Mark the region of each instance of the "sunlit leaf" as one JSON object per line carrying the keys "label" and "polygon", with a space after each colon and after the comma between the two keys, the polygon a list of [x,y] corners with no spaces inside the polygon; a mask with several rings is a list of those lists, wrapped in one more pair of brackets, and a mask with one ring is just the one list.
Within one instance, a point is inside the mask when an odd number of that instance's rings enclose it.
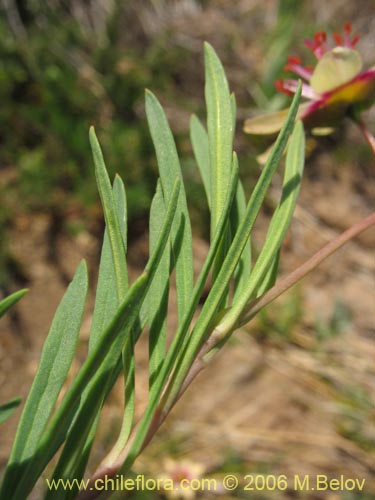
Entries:
{"label": "sunlit leaf", "polygon": [[[71,419],[71,413],[76,406],[85,388],[95,373],[100,370],[103,375],[89,397],[96,398],[95,390],[101,395],[102,389],[101,384],[107,383],[107,376],[108,367],[113,368],[113,360],[118,360],[118,354],[121,350],[138,317],[141,306],[169,238],[172,223],[175,215],[180,185],[178,178],[172,190],[162,231],[160,235],[158,244],[149,260],[143,273],[132,285],[128,290],[113,319],[103,333],[99,336],[99,340],[86,359],[78,374],[69,388],[61,404],[52,419],[46,431],[40,440],[31,460],[27,465],[23,474],[17,476],[18,481],[17,488],[12,489],[12,500],[24,500],[46,465],[56,452],[62,443],[65,437],[64,431]],[[79,434],[77,428],[77,439]]]}
{"label": "sunlit leaf", "polygon": [[[265,242],[254,266],[244,292],[233,306],[222,322],[223,330],[234,328],[236,323],[247,304],[254,297],[257,292],[259,287],[266,288],[272,278],[269,274],[270,268],[277,263],[277,255],[286,232],[290,224],[297,200],[302,178],[304,163],[305,142],[302,121],[296,123],[287,151],[286,164],[283,183],[283,189],[281,199],[275,211],[270,223]],[[266,285],[261,283],[266,280]]]}
{"label": "sunlit leaf", "polygon": [[[166,318],[168,303],[170,266],[170,249],[167,245],[165,250],[150,286],[148,295],[149,319],[149,380],[150,389],[151,391],[165,356],[166,340]],[[158,183],[156,192],[152,202],[150,213],[150,254],[152,254],[160,234],[162,222],[165,216],[165,206],[160,183]]]}
{"label": "sunlit leaf", "polygon": [[95,173],[99,192],[102,203],[111,249],[112,249],[116,280],[118,298],[121,302],[126,292],[127,286],[126,251],[121,233],[120,224],[116,212],[112,189],[105,164],[101,149],[93,127],[91,127],[89,135],[95,166]]}
{"label": "sunlit leaf", "polygon": [[2,495],[9,494],[9,498],[13,498],[13,494],[20,478],[38,448],[41,437],[46,426],[65,380],[75,352],[85,304],[88,287],[87,265],[83,260],[78,267],[74,277],[63,297],[56,312],[47,338],[44,344],[39,366],[23,410],[4,479],[2,489]]}
{"label": "sunlit leaf", "polygon": [[210,44],[205,43],[205,94],[207,110],[207,127],[209,147],[210,168],[211,208],[211,240],[213,239],[217,224],[222,212],[225,201],[228,188],[228,180],[232,164],[233,132],[233,102],[231,99],[227,79],[222,65],[216,53]]}
{"label": "sunlit leaf", "polygon": [[201,121],[193,114],[190,121],[190,137],[195,157],[201,176],[206,195],[208,206],[211,207],[211,197],[210,174],[210,163],[209,154],[208,135]]}
{"label": "sunlit leaf", "polygon": [[[161,184],[166,205],[168,205],[174,183],[176,179],[183,180],[182,175],[174,139],[164,112],[157,98],[150,91],[146,91],[146,113],[149,126],[157,157]],[[172,248],[176,269],[176,279],[178,310],[178,316],[180,321],[189,303],[193,286],[193,270],[192,237],[190,220],[188,211],[184,186],[181,181],[181,188],[177,207],[176,216],[174,220],[171,234],[172,238]]]}
{"label": "sunlit leaf", "polygon": [[[52,477],[57,479],[62,478],[74,478],[79,479],[83,475],[93,442],[98,422],[99,412],[104,400],[107,390],[112,381],[111,374],[111,368],[108,367],[107,382],[99,369],[84,391],[76,415],[68,434],[66,442]],[[116,277],[112,251],[108,235],[108,231],[106,227],[103,240],[93,316],[89,340],[89,353],[95,347],[106,328],[116,313],[119,303],[117,295]],[[122,239],[125,250],[127,246],[127,219],[125,187],[120,177],[116,175],[113,185],[113,196]],[[65,498],[74,498],[76,492],[73,488],[71,492],[55,491],[47,491],[46,498],[57,498],[58,493]],[[119,352],[118,359],[113,360],[112,370],[115,369],[121,356]]]}

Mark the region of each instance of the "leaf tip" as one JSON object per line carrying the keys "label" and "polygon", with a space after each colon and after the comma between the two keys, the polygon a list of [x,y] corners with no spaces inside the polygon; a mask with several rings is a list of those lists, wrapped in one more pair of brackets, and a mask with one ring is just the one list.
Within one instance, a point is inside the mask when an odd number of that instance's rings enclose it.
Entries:
{"label": "leaf tip", "polygon": [[155,98],[155,97],[154,93],[150,90],[151,89],[145,88],[145,96],[146,100],[151,98]]}
{"label": "leaf tip", "polygon": [[87,274],[88,270],[88,268],[87,263],[85,259],[81,259],[81,260],[78,267],[77,272],[78,270]]}
{"label": "leaf tip", "polygon": [[95,129],[93,125],[91,125],[89,129],[89,140],[92,148],[100,146],[96,135]]}
{"label": "leaf tip", "polygon": [[204,41],[204,48],[205,52],[206,50],[210,51],[208,50],[214,50],[212,45],[207,41]]}

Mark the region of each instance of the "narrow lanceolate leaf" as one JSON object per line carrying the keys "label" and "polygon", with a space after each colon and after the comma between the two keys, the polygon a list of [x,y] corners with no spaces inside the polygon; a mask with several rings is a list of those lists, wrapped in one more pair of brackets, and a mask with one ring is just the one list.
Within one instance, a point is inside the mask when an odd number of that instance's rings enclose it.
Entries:
{"label": "narrow lanceolate leaf", "polygon": [[116,278],[112,255],[107,229],[104,234],[100,261],[97,286],[95,300],[95,304],[92,321],[89,340],[89,351],[97,343],[99,336],[104,330],[115,313],[119,303],[117,295]]}
{"label": "narrow lanceolate leaf", "polygon": [[203,125],[196,115],[192,115],[190,122],[190,138],[194,154],[197,164],[202,180],[206,195],[208,206],[211,207],[211,198],[210,175],[210,162],[209,153],[208,136],[204,126]]}
{"label": "narrow lanceolate leaf", "polygon": [[270,280],[269,271],[271,266],[277,264],[276,260],[280,247],[291,221],[299,193],[301,183],[304,164],[305,141],[302,122],[298,121],[296,124],[288,147],[281,200],[275,211],[270,223],[265,242],[252,271],[244,292],[223,320],[222,325],[225,325],[225,329],[233,329],[237,321],[240,317],[247,304],[256,294],[259,287],[264,288],[263,280]]}
{"label": "narrow lanceolate leaf", "polygon": [[113,185],[113,196],[115,204],[116,212],[119,224],[120,232],[126,255],[127,249],[127,206],[126,193],[124,183],[119,174],[116,173]]}
{"label": "narrow lanceolate leaf", "polygon": [[[179,356],[178,367],[175,371],[169,385],[168,404],[172,405],[195,358],[199,349],[209,334],[213,323],[227,291],[228,285],[250,236],[255,221],[273,176],[276,170],[293,127],[294,120],[297,112],[301,91],[300,83],[295,95],[286,121],[275,143],[274,147],[250,198],[245,213],[208,296],[203,306],[186,348]],[[232,330],[240,313],[234,306],[215,329],[215,336],[219,342]],[[240,301],[243,294],[239,294]]]}
{"label": "narrow lanceolate leaf", "polygon": [[[150,396],[165,353],[166,331],[165,318],[167,313],[170,266],[170,245],[165,245],[163,252],[153,272],[153,277],[150,281],[150,287],[142,308],[148,307],[146,314],[149,319],[149,333],[150,367],[149,376]],[[107,457],[108,464],[112,463],[124,449],[131,431],[133,421],[135,405],[135,362],[134,355],[129,359],[129,346],[125,343],[124,354],[124,365],[127,370],[125,380],[125,408],[122,427],[116,443]],[[164,230],[165,222],[169,216],[165,209],[165,204],[160,179],[157,184],[157,190],[152,202],[150,217],[150,263],[154,258],[160,245],[160,240]],[[137,327],[140,332],[142,320],[138,320]],[[176,189],[176,184],[172,191],[170,205]],[[133,332],[136,338],[138,338],[137,332]],[[176,178],[176,182],[181,183],[180,179]]]}
{"label": "narrow lanceolate leaf", "polygon": [[[150,287],[148,295],[149,319],[149,385],[151,391],[165,355],[166,341],[166,319],[168,302],[170,264],[170,247],[166,246],[161,260]],[[165,215],[165,208],[163,196],[160,184],[158,183],[156,192],[151,206],[150,217],[150,255],[153,253],[159,237]]]}
{"label": "narrow lanceolate leaf", "polygon": [[103,157],[102,152],[93,127],[91,127],[89,135],[95,166],[95,173],[99,192],[103,208],[105,220],[112,252],[116,278],[116,283],[118,298],[121,301],[125,294],[127,286],[126,252],[121,234],[120,225],[116,212],[112,189]]}
{"label": "narrow lanceolate leaf", "polygon": [[[96,431],[100,409],[103,403],[106,391],[106,381],[111,380],[111,366],[105,378],[99,369],[84,391],[73,424],[69,431],[65,445],[53,474],[53,478],[57,479],[62,478],[68,479],[73,478],[80,479],[85,469]],[[91,352],[99,340],[101,335],[105,330],[116,313],[119,303],[117,295],[116,278],[113,257],[107,229],[106,227],[104,235],[101,255],[93,316],[89,340],[89,352]],[[127,218],[125,189],[121,179],[117,174],[113,186],[113,194],[119,226],[124,248],[127,249]],[[46,498],[57,498],[57,492],[50,491],[46,493]],[[72,490],[71,494],[61,491],[62,498],[74,497],[75,492]],[[113,369],[116,365],[116,360],[113,360]],[[118,360],[122,354],[119,350]],[[98,391],[101,386],[103,391]]]}
{"label": "narrow lanceolate leaf", "polygon": [[[129,330],[137,317],[137,305],[142,299],[147,282],[147,275],[143,274],[129,289],[124,300],[110,324],[100,338],[97,344],[89,355],[65,396],[46,431],[41,438],[36,450],[22,475],[18,475],[17,487],[12,490],[12,500],[21,500],[27,497],[44,468],[55,454],[65,438],[65,433],[70,422],[72,412],[76,407],[85,388],[97,371],[101,370],[103,375],[87,397],[92,405],[96,397],[101,397],[103,386],[107,380],[107,372],[108,364],[112,365],[112,360],[117,359]],[[84,442],[80,444],[80,431],[84,430],[84,425],[91,425],[93,415],[87,414],[86,422],[81,421],[81,429],[74,425],[75,441],[75,446],[83,446]],[[77,418],[81,420],[82,413]]]}
{"label": "narrow lanceolate leaf", "polygon": [[[139,325],[139,319],[137,318],[127,337],[122,354],[122,359],[124,378],[125,389],[123,421],[118,441],[120,447],[124,446],[130,433],[133,423],[135,407],[135,362],[134,349],[136,340],[135,337],[135,331]],[[125,193],[124,186],[119,176],[116,176],[114,187],[114,192],[115,202],[125,249],[127,248],[126,232],[127,230],[127,219]],[[140,309],[141,304],[138,309],[138,317]],[[105,390],[108,391],[108,383]],[[112,370],[115,368],[115,362]]]}
{"label": "narrow lanceolate leaf", "polygon": [[29,291],[26,289],[22,289],[12,294],[4,299],[0,301],[0,318],[15,304]]}
{"label": "narrow lanceolate leaf", "polygon": [[[97,341],[98,335],[105,329],[114,315],[120,302],[117,296],[116,275],[114,260],[108,233],[108,228],[106,227],[104,235],[100,261],[94,309],[89,341],[89,350]],[[117,217],[119,224],[119,229],[125,252],[127,248],[127,217],[126,196],[123,182],[120,177],[116,175],[113,186],[113,194]],[[123,269],[123,264],[119,269]]]}
{"label": "narrow lanceolate leaf", "polygon": [[146,112],[148,123],[157,157],[161,183],[164,197],[166,205],[168,205],[175,180],[177,179],[181,180],[181,185],[176,214],[173,224],[171,235],[172,237],[172,250],[176,265],[176,278],[178,309],[178,316],[180,321],[189,303],[193,286],[193,271],[192,238],[191,227],[182,175],[174,139],[164,112],[160,104],[155,96],[150,91],[146,91]]}
{"label": "narrow lanceolate leaf", "polygon": [[209,143],[210,171],[211,205],[211,238],[212,240],[226,199],[228,185],[228,180],[230,173],[232,161],[233,135],[233,101],[231,100],[228,83],[221,63],[212,46],[205,42],[205,95],[207,111],[207,124]]}
{"label": "narrow lanceolate leaf", "polygon": [[2,488],[2,498],[11,498],[20,477],[25,470],[28,461],[32,459],[38,447],[40,439],[49,419],[61,389],[64,383],[75,352],[85,304],[88,286],[87,267],[83,260],[78,267],[73,280],[66,291],[53,319],[50,331],[44,345],[39,366],[31,388],[21,417]]}
{"label": "narrow lanceolate leaf", "polygon": [[[64,438],[62,431],[66,428],[70,421],[72,412],[75,408],[85,388],[95,373],[101,370],[103,376],[100,381],[105,380],[109,366],[113,367],[113,360],[118,359],[118,355],[131,330],[138,319],[139,311],[167,243],[176,209],[180,185],[180,181],[176,180],[168,206],[165,220],[158,244],[146,267],[144,272],[133,284],[128,290],[114,317],[104,332],[100,335],[97,343],[89,354],[81,369],[66,394],[60,406],[51,421],[46,431],[43,435],[33,456],[23,474],[19,474],[17,478],[17,488],[11,489],[12,495],[1,497],[16,500],[24,500],[32,488],[45,467],[61,445]],[[95,386],[89,397],[95,398]],[[100,396],[103,387],[99,387],[98,391]],[[92,419],[87,425],[92,425]]]}
{"label": "narrow lanceolate leaf", "polygon": [[[190,124],[190,129],[191,139],[196,160],[203,180],[209,207],[210,205],[209,160],[209,155],[208,136],[206,130],[197,117],[193,114]],[[231,211],[231,233],[234,234],[243,215],[246,209],[246,201],[243,187],[241,181],[238,181],[236,197],[236,201]],[[242,285],[249,275],[251,263],[250,239],[246,246],[235,274],[236,285],[235,288],[235,293],[240,293]],[[230,97],[232,114],[233,134],[234,134],[236,119],[236,101],[233,92]]]}
{"label": "narrow lanceolate leaf", "polygon": [[276,281],[277,277],[279,263],[280,255],[280,247],[273,257],[268,270],[265,275],[260,285],[256,291],[256,297],[260,297],[262,295],[271,288],[273,287]]}
{"label": "narrow lanceolate leaf", "polygon": [[11,417],[16,410],[20,404],[22,400],[20,397],[11,400],[4,404],[0,405],[0,424],[4,423],[7,420]]}
{"label": "narrow lanceolate leaf", "polygon": [[237,105],[236,101],[235,94],[232,92],[230,96],[231,107],[232,115],[232,121],[233,137],[233,141],[234,139],[236,127],[236,121],[237,109]]}
{"label": "narrow lanceolate leaf", "polygon": [[230,211],[236,191],[238,179],[238,170],[235,168],[238,163],[234,162],[233,175],[231,181],[225,206],[218,226],[218,230],[214,239],[211,245],[207,256],[194,288],[190,301],[189,307],[182,322],[179,325],[177,330],[162,366],[153,390],[150,394],[149,402],[132,444],[131,448],[124,463],[119,473],[124,473],[128,471],[141,449],[151,423],[152,419],[165,387],[168,378],[183,346],[189,340],[186,336],[203,291],[208,275],[211,269],[226,227],[228,222]]}
{"label": "narrow lanceolate leaf", "polygon": [[[135,332],[139,325],[139,317],[140,305],[138,309],[138,317],[130,331],[125,343],[122,354],[125,389],[125,396],[124,400],[125,404],[122,425],[118,441],[120,447],[125,445],[131,430],[133,422],[135,407],[135,364],[134,349],[136,340],[135,337]],[[120,223],[120,228],[123,237],[125,250],[127,247],[126,235],[127,227],[127,219],[125,193],[123,183],[118,175],[115,180],[114,189],[114,193],[116,204],[116,208]]]}
{"label": "narrow lanceolate leaf", "polygon": [[[234,274],[235,282],[233,300],[236,301],[237,296],[243,292],[243,288],[249,277],[251,268],[251,243],[250,238],[247,241]],[[235,202],[231,212],[231,230],[233,234],[235,234],[246,212],[246,200],[243,186],[240,180],[238,183]]]}

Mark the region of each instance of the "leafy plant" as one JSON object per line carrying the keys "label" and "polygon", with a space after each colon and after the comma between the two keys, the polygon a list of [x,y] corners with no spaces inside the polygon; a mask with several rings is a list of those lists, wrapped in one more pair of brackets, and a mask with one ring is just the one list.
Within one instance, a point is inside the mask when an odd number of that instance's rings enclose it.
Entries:
{"label": "leafy plant", "polygon": [[[304,161],[304,136],[302,123],[295,120],[301,93],[301,85],[297,90],[285,121],[251,196],[247,203],[238,173],[238,162],[233,146],[236,106],[222,66],[213,48],[205,44],[207,128],[194,116],[191,121],[191,137],[196,160],[203,182],[211,215],[210,249],[196,282],[193,277],[192,235],[183,178],[174,139],[164,112],[158,100],[150,91],[146,91],[146,114],[157,157],[160,176],[150,210],[150,256],[144,271],[134,283],[129,284],[126,261],[127,243],[127,208],[125,187],[118,174],[111,185],[100,147],[93,128],[89,131],[97,183],[106,222],[88,353],[83,365],[56,408],[56,403],[74,356],[85,304],[88,282],[86,264],[81,262],[58,308],[43,349],[40,364],[22,414],[0,493],[1,498],[23,499],[27,497],[45,468],[61,448],[51,479],[79,479],[83,477],[93,444],[101,409],[119,376],[123,375],[125,389],[122,427],[116,442],[91,479],[91,490],[47,490],[46,498],[94,497],[101,493],[95,488],[96,480],[128,471],[193,379],[238,328],[346,241],[374,223],[374,216],[369,217],[329,244],[299,269],[275,285],[281,246],[292,217],[301,183]],[[256,261],[251,267],[250,239],[253,226],[286,146],[286,155],[282,195],[273,215],[264,244]],[[140,421],[135,424],[135,346],[146,327],[149,335],[149,400]],[[168,347],[166,336],[167,305],[173,269],[176,277],[178,326]],[[204,286],[211,273],[212,288],[200,310],[199,305]]]}

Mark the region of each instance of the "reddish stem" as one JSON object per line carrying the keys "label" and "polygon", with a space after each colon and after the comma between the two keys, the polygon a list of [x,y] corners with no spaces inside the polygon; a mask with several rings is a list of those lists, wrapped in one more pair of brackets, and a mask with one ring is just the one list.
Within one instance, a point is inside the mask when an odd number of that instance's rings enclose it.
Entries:
{"label": "reddish stem", "polygon": [[362,119],[358,117],[358,118],[355,119],[355,123],[357,124],[359,128],[369,145],[372,151],[374,157],[375,159],[375,138],[370,131],[367,126],[362,120]]}
{"label": "reddish stem", "polygon": [[351,239],[352,239],[375,224],[375,212],[358,222],[328,243],[297,269],[282,279],[272,288],[263,295],[249,304],[241,322],[241,326],[249,321],[263,308],[278,297],[314,269],[323,261]]}
{"label": "reddish stem", "polygon": [[[319,265],[320,263],[331,255],[346,243],[375,224],[375,211],[374,213],[358,222],[328,243],[303,264],[294,271],[280,280],[277,284],[263,295],[250,303],[244,311],[240,323],[236,325],[236,329],[247,323],[262,309],[298,282]],[[217,339],[214,331],[202,347],[186,378],[179,395],[179,398],[194,379],[206,366],[205,356],[214,348],[217,343]]]}
{"label": "reddish stem", "polygon": [[[375,225],[375,213],[360,221],[328,243],[297,269],[279,281],[276,285],[263,295],[249,304],[244,313],[241,322],[236,326],[237,328],[251,320],[260,310],[278,297],[319,265],[324,260],[346,243],[373,225]],[[167,415],[194,379],[206,365],[205,356],[215,345],[210,339],[216,337],[212,335],[202,347],[188,374],[182,387],[176,399],[166,413],[162,408],[158,408],[151,423],[150,428],[142,447],[142,451],[151,440],[153,436],[165,419]],[[108,466],[102,464],[91,480],[101,479],[114,477],[120,468],[125,459],[134,439],[138,429],[138,424],[133,430],[132,434],[126,446],[115,462]],[[80,500],[97,498],[102,492],[93,490],[82,491],[77,495]]]}

